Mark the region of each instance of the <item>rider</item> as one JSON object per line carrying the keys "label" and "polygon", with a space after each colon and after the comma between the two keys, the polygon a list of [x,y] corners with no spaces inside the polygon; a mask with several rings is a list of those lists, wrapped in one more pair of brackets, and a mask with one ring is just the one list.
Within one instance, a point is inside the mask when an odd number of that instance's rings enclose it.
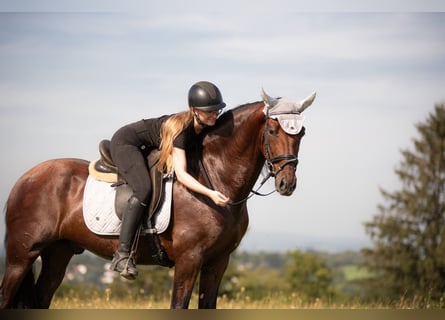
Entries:
{"label": "rider", "polygon": [[151,180],[145,160],[145,151],[160,148],[159,170],[169,172],[173,167],[177,180],[189,189],[207,196],[212,199],[215,204],[221,206],[227,205],[229,198],[217,191],[209,189],[200,183],[187,172],[186,151],[198,141],[197,137],[206,126],[213,126],[225,105],[219,90],[214,84],[206,81],[196,82],[189,90],[188,95],[189,110],[174,114],[151,119],[144,119],[127,125],[121,128],[112,136],[110,148],[112,159],[123,177],[131,188],[133,192],[123,213],[121,229],[118,248],[113,257],[110,269],[118,272],[127,279],[134,279],[138,274],[134,260],[130,252],[132,243],[141,221],[142,215],[150,198],[152,190]]}

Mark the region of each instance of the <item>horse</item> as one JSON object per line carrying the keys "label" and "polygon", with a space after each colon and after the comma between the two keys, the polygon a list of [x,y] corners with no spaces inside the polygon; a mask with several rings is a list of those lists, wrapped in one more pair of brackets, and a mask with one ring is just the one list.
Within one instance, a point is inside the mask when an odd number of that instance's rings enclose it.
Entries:
{"label": "horse", "polygon": [[[207,128],[199,151],[188,153],[188,169],[202,184],[211,183],[214,188],[229,196],[232,202],[227,207],[219,207],[206,197],[192,192],[178,182],[174,181],[170,224],[167,230],[158,236],[168,258],[175,264],[170,308],[188,308],[194,286],[199,277],[199,293],[198,308],[216,308],[218,291],[224,273],[229,263],[230,254],[237,248],[246,231],[249,222],[247,202],[265,164],[270,169],[269,176],[275,177],[275,189],[280,195],[289,196],[295,191],[297,181],[296,170],[301,140],[305,133],[303,126],[289,135],[289,122],[282,121],[280,113],[275,111],[291,106],[290,115],[297,117],[314,101],[315,93],[298,103],[282,98],[272,98],[262,90],[262,100],[238,106],[223,113],[215,126]],[[87,250],[103,258],[111,259],[118,245],[118,237],[93,234],[85,225],[82,206],[84,189],[89,173],[87,160],[72,158],[47,160],[35,166],[21,176],[12,188],[5,207],[6,236],[4,241],[6,254],[5,272],[0,289],[0,308],[49,308],[54,294],[63,280],[68,263],[73,256]],[[154,264],[150,256],[147,242],[140,238],[135,257],[137,264],[146,265]],[[41,269],[36,281],[33,265],[37,257],[41,257]],[[196,164],[201,160],[204,171]]]}

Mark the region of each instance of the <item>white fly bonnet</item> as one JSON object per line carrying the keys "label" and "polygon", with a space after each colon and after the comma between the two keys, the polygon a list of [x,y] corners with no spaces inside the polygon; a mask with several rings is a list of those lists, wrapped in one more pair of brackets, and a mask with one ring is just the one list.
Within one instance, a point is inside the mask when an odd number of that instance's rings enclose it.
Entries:
{"label": "white fly bonnet", "polygon": [[281,127],[286,133],[291,135],[295,135],[299,133],[303,127],[303,123],[305,118],[301,113],[308,107],[310,106],[315,98],[315,92],[305,99],[300,102],[293,102],[287,99],[283,98],[279,99],[275,99],[270,97],[262,90],[261,94],[265,103],[265,106],[263,110],[264,114],[269,118],[276,119],[279,123]]}

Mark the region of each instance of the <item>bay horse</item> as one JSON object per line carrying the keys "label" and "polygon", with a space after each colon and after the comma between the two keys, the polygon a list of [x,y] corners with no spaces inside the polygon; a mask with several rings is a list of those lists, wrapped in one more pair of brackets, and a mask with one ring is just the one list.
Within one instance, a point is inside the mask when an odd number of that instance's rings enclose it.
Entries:
{"label": "bay horse", "polygon": [[[247,229],[249,219],[246,201],[260,174],[262,167],[266,162],[270,171],[269,175],[275,177],[275,188],[281,195],[290,196],[296,188],[296,171],[300,142],[306,130],[301,126],[296,134],[287,134],[289,122],[281,122],[278,111],[290,107],[291,116],[297,116],[313,102],[315,93],[298,103],[292,103],[286,99],[276,99],[269,96],[262,90],[263,100],[239,106],[222,114],[214,127],[208,128],[203,140],[200,153],[192,152],[188,155],[189,171],[204,184],[210,181],[215,188],[231,198],[232,203],[226,207],[219,207],[206,197],[193,193],[175,180],[173,189],[172,219],[167,230],[159,236],[168,257],[174,264],[174,271],[171,308],[188,308],[194,285],[199,276],[199,308],[216,308],[218,290],[231,253],[237,248]],[[6,266],[0,293],[0,308],[49,308],[54,294],[63,280],[67,266],[72,256],[87,250],[110,260],[118,245],[118,237],[98,235],[88,229],[83,218],[83,193],[88,174],[89,161],[73,158],[48,160],[35,166],[21,176],[12,189],[6,204],[5,220],[6,224],[5,248],[6,252]],[[135,257],[137,264],[153,264],[146,241],[141,237]],[[33,264],[41,256],[41,270],[35,282]],[[197,162],[200,158],[207,174],[198,168]]]}

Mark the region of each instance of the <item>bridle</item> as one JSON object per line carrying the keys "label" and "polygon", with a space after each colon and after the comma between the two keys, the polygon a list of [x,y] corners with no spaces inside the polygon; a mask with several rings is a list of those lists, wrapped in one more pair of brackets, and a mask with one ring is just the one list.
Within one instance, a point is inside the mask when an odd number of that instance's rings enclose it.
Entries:
{"label": "bridle", "polygon": [[[285,166],[293,164],[295,173],[299,161],[297,155],[291,154],[284,154],[276,156],[272,156],[269,139],[266,139],[268,130],[268,123],[269,117],[266,117],[266,122],[261,141],[261,145],[264,146],[265,152],[266,165],[268,169],[268,173],[259,184],[258,188],[254,190],[252,189],[250,194],[245,198],[236,202],[230,204],[234,205],[246,201],[254,195],[263,196],[267,196],[277,191],[275,189],[267,193],[260,193],[259,190],[271,177],[275,177],[283,170]],[[285,160],[277,169],[275,172],[273,169],[273,165],[278,162],[282,161]]]}
{"label": "bridle", "polygon": [[[266,164],[269,171],[267,178],[274,177],[283,170],[286,165],[293,164],[294,166],[294,170],[295,172],[299,161],[297,155],[291,154],[285,154],[276,156],[272,156],[272,152],[271,152],[269,139],[267,139],[268,125],[268,120],[272,118],[267,117],[266,120],[265,128],[262,135],[262,145],[264,145],[265,150],[265,154]],[[276,171],[273,171],[273,165],[278,162],[285,160],[279,167],[278,167]]]}
{"label": "bridle", "polygon": [[[253,196],[255,195],[262,196],[266,196],[270,195],[276,191],[275,189],[267,193],[260,193],[259,191],[262,187],[271,177],[275,177],[288,165],[294,165],[294,173],[299,161],[297,155],[293,154],[284,154],[276,156],[273,156],[271,151],[269,138],[268,140],[267,136],[267,132],[269,131],[268,119],[273,119],[266,115],[266,119],[264,129],[262,134],[261,145],[265,152],[264,156],[265,156],[266,165],[268,169],[268,173],[263,179],[255,190],[252,189],[247,197],[235,202],[228,203],[233,206],[245,202]],[[213,184],[212,184],[207,172],[202,163],[201,159],[199,159],[198,164],[201,172],[208,187],[214,190]],[[274,164],[284,160],[284,161],[274,172],[273,167]]]}

